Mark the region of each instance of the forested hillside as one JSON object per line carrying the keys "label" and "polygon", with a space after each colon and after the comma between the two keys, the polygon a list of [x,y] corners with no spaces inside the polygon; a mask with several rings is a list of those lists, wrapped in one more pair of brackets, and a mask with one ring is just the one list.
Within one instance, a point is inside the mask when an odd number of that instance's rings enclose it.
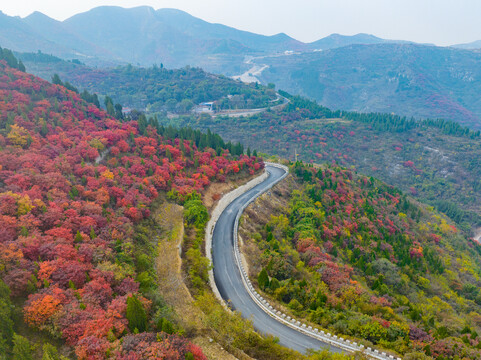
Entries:
{"label": "forested hillside", "polygon": [[429,207],[420,204],[400,191],[377,180],[356,174],[351,170],[334,165],[314,167],[297,162],[291,168],[292,174],[269,194],[264,195],[246,210],[241,230],[246,258],[249,263],[250,275],[263,293],[296,317],[341,336],[360,340],[366,346],[380,346],[397,352],[407,359],[479,359],[481,355],[481,296],[479,292],[481,269],[481,245],[465,237],[452,222]]}
{"label": "forested hillside", "polygon": [[187,116],[178,120],[160,119],[165,123],[174,122],[183,126],[192,125],[202,129],[210,128],[230,140],[240,141],[246,146],[254,147],[267,153],[294,160],[296,152],[300,160],[318,163],[336,163],[342,166],[352,167],[361,173],[372,176],[394,185],[418,198],[428,202],[447,214],[467,230],[481,223],[481,181],[481,168],[479,161],[481,154],[481,139],[478,131],[469,130],[454,122],[441,120],[431,120],[419,121],[394,115],[373,113],[366,114],[332,111],[304,98],[291,96],[289,105],[280,112],[271,111],[249,117],[237,118],[216,117],[198,122]]}
{"label": "forested hillside", "polygon": [[260,159],[243,155],[242,146],[224,143],[220,137],[209,132],[205,134],[189,129],[163,128],[141,116],[137,121],[127,119],[122,122],[90,103],[85,102],[80,95],[60,85],[52,84],[7,65],[6,61],[0,60],[0,351],[7,358],[26,359],[43,356],[40,343],[33,349],[29,340],[44,342],[43,355],[46,359],[58,359],[57,351],[53,345],[64,343],[74,349],[74,354],[63,353],[79,359],[159,359],[205,359],[201,349],[182,336],[183,331],[164,318],[167,311],[159,291],[154,267],[157,244],[145,231],[151,211],[159,199],[169,199],[189,206],[189,202],[198,203],[205,188],[212,182],[222,182],[242,174],[253,174],[264,166]]}
{"label": "forested hillside", "polygon": [[478,94],[481,88],[481,74],[479,66],[481,55],[480,51],[470,51],[445,47],[427,46],[416,44],[375,44],[371,45],[352,45],[319,52],[297,54],[290,56],[276,56],[254,59],[253,64],[268,66],[258,78],[264,83],[274,83],[280,88],[294,94],[307,96],[332,109],[366,112],[382,112],[422,118],[443,118],[455,121],[472,128],[481,129],[481,104]]}
{"label": "forested hillside", "polygon": [[[194,326],[186,331],[167,314],[171,311],[161,296],[156,269],[157,225],[151,215],[168,202],[184,205],[183,272],[179,275],[195,298],[195,311],[203,310],[203,324],[229,352],[260,358],[300,359],[301,355],[280,347],[273,338],[258,337],[249,323],[229,314],[214,300],[207,284],[209,264],[203,253],[203,236],[208,213],[202,201],[208,185],[250,177],[263,169],[263,161],[248,147],[293,160],[297,157],[311,163],[324,163],[320,170],[296,163],[292,169],[294,176],[262,207],[276,214],[273,218],[251,211],[247,214],[257,226],[245,228],[252,271],[262,289],[297,315],[329,330],[405,354],[418,351],[442,360],[459,353],[471,360],[479,357],[478,333],[481,329],[479,284],[481,252],[478,244],[465,236],[481,222],[480,133],[448,120],[416,120],[389,114],[332,111],[305,98],[279,91],[290,101],[282,110],[270,110],[250,117],[166,116],[165,111],[185,112],[193,104],[219,96],[224,108],[272,105],[277,94],[272,87],[247,85],[194,68],[168,70],[159,65],[147,69],[128,66],[107,70],[93,70],[78,62],[66,62],[42,53],[28,56],[66,70],[51,83],[25,73],[25,66],[7,50],[0,51],[0,315],[0,349],[12,356],[22,349],[37,355],[59,352],[82,359],[140,359],[166,356],[176,359],[205,359],[201,349],[191,342]],[[161,111],[151,120],[137,110],[125,116],[120,103],[129,100]],[[452,218],[446,219],[431,207],[419,205],[414,199],[424,200]],[[311,359],[335,359],[334,355],[314,354]],[[88,92],[104,89],[105,100]],[[376,179],[396,185],[411,197]],[[38,329],[41,339],[31,335]],[[219,192],[208,196],[219,199]]]}
{"label": "forested hillside", "polygon": [[[24,18],[0,15],[0,45],[22,52],[34,52],[41,51],[68,59],[77,59],[90,65],[102,67],[131,64],[139,66],[149,66],[162,63],[169,68],[181,68],[189,65],[199,67],[214,73],[235,76],[262,69],[256,76],[264,84],[274,83],[280,88],[299,95],[307,96],[330,108],[364,112],[384,112],[410,116],[435,118],[440,117],[460,122],[466,126],[481,128],[480,75],[480,53],[475,44],[464,49],[381,39],[367,34],[348,36],[334,34],[310,43],[303,43],[283,33],[267,36],[246,32],[220,24],[212,24],[175,9],[155,9],[145,6],[128,9],[112,6],[101,6],[59,22],[37,11]],[[131,106],[119,99],[126,106]]]}
{"label": "forested hillside", "polygon": [[[0,310],[0,360],[152,360],[157,359],[180,360],[367,360],[364,353],[337,353],[344,345],[303,338],[286,342],[282,319],[274,336],[254,328],[250,306],[241,314],[234,296],[225,302],[218,295],[228,293],[209,259],[218,259],[218,233],[230,228],[234,215],[217,217],[218,205],[235,195],[229,193],[262,174],[279,176],[278,181],[238,214],[239,234],[233,241],[235,260],[246,270],[261,301],[282,318],[322,335],[322,331],[407,360],[481,360],[481,71],[481,53],[475,43],[449,47],[386,40],[367,34],[348,36],[335,34],[308,44],[282,33],[266,36],[207,22],[176,9],[101,6],[59,22],[37,11],[24,18],[0,13]],[[285,176],[264,173],[265,158],[290,167]],[[272,176],[223,211],[230,213],[272,180]],[[208,235],[210,215],[220,225]],[[251,286],[241,271],[243,285]]]}
{"label": "forested hillside", "polygon": [[107,69],[99,69],[86,66],[78,62],[68,62],[56,57],[40,53],[26,53],[18,55],[27,65],[28,71],[47,80],[58,74],[62,80],[67,81],[79,89],[97,93],[102,96],[109,96],[116,102],[128,107],[151,112],[158,112],[165,111],[177,113],[186,113],[191,111],[194,106],[202,102],[215,102],[215,110],[221,110],[259,108],[277,105],[274,86],[267,87],[256,84],[245,84],[221,75],[209,74],[199,68],[165,69],[162,64],[155,65],[149,68],[135,67],[130,65]]}

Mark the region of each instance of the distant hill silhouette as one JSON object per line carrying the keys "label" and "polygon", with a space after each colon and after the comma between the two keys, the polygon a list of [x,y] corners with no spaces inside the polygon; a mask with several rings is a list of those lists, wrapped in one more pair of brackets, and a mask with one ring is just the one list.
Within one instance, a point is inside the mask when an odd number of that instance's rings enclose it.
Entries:
{"label": "distant hill silhouette", "polygon": [[23,52],[41,52],[67,59],[77,59],[88,65],[102,68],[130,64],[143,67],[162,64],[168,68],[179,68],[189,65],[203,68],[207,71],[230,76],[254,72],[259,80],[266,84],[270,82],[292,93],[308,96],[331,108],[347,110],[393,112],[403,115],[421,117],[441,117],[457,121],[477,128],[481,128],[481,102],[478,97],[481,92],[481,51],[471,49],[481,46],[479,42],[446,48],[394,40],[386,40],[369,34],[345,35],[333,34],[311,43],[303,43],[284,34],[265,36],[202,20],[182,11],[173,9],[160,9],[144,6],[127,9],[113,6],[101,6],[59,22],[37,11],[24,18],[8,16],[0,12],[0,46]]}
{"label": "distant hill silhouette", "polygon": [[453,45],[453,47],[463,49],[470,49],[474,50],[475,49],[481,49],[481,40],[478,40],[473,42],[462,44]]}
{"label": "distant hill silhouette", "polygon": [[315,49],[324,50],[346,46],[354,44],[373,44],[384,43],[388,41],[372,35],[366,34],[359,34],[351,36],[347,36],[338,34],[331,34],[331,35],[316,41],[309,44],[310,48]]}
{"label": "distant hill silhouette", "polygon": [[369,44],[387,41],[367,34],[348,36],[334,34],[309,44],[296,40],[283,33],[271,36],[266,36],[240,30],[224,25],[210,23],[175,9],[155,9],[145,6],[127,9],[113,6],[102,6],[74,16],[62,22],[53,19],[37,11],[24,18],[12,17],[0,13],[0,45],[24,52],[36,52],[37,50],[66,58],[77,58],[90,64],[105,63],[129,63],[143,65],[150,65],[161,62],[168,67],[179,67],[187,65],[203,66],[210,70],[221,68],[224,72],[236,72],[238,65],[231,66],[243,60],[246,55],[258,56],[289,51],[308,51],[316,49],[327,49],[354,44]]}
{"label": "distant hill silhouette", "polygon": [[260,75],[260,80],[266,83],[271,82],[292,93],[308,96],[333,109],[352,110],[364,112],[385,112],[417,117],[446,118],[477,128],[481,128],[481,101],[479,95],[481,91],[481,52],[412,44],[391,44],[384,43],[369,45],[352,45],[319,52],[279,57],[269,57],[256,60],[258,64],[270,66]]}

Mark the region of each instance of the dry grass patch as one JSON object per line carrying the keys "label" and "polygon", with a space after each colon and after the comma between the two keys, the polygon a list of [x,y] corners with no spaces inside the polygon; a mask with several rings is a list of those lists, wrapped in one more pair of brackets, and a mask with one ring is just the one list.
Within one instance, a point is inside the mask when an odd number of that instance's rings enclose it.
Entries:
{"label": "dry grass patch", "polygon": [[194,304],[194,300],[189,291],[185,282],[186,278],[182,271],[182,261],[180,255],[182,243],[184,236],[183,207],[176,204],[168,203],[164,203],[156,212],[155,217],[162,229],[158,245],[158,255],[156,264],[159,286],[159,290],[167,304],[175,309],[180,324],[186,330],[187,334],[193,336],[197,335],[192,341],[200,346],[207,357],[212,360],[233,360],[237,359],[225,350],[220,345],[204,334],[210,331],[204,327],[204,313]]}
{"label": "dry grass patch", "polygon": [[259,174],[250,176],[246,175],[241,178],[231,181],[224,183],[212,183],[204,193],[202,200],[204,204],[210,213],[214,208],[220,198],[231,191],[240,186],[259,176]]}

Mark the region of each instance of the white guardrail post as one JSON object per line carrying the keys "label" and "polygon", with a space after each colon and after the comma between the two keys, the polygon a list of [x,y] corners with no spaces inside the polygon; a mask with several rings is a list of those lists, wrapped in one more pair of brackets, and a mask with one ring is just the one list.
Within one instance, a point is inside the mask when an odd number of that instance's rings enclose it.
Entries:
{"label": "white guardrail post", "polygon": [[272,184],[261,193],[249,200],[239,211],[236,216],[233,235],[234,239],[234,253],[237,265],[239,269],[244,286],[252,299],[266,313],[280,322],[300,332],[326,343],[333,345],[349,352],[361,352],[372,358],[382,360],[401,359],[377,350],[365,347],[356,343],[336,336],[306,325],[277,310],[255,290],[242,263],[240,253],[238,242],[238,231],[239,221],[242,214],[247,207],[251,203],[260,195],[271,188],[276,184],[287,176],[289,171],[288,167],[275,163],[266,162],[265,165],[273,166],[284,169],[286,172],[277,182]]}

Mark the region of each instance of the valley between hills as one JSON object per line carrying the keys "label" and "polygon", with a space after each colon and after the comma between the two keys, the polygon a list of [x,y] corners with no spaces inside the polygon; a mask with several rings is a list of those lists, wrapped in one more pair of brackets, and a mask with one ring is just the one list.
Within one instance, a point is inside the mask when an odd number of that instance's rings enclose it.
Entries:
{"label": "valley between hills", "polygon": [[481,151],[479,87],[479,50],[473,45],[446,47],[386,40],[363,34],[352,36],[333,35],[312,43],[303,43],[285,35],[263,36],[204,21],[174,9],[100,7],[60,22],[37,12],[24,18],[0,14],[0,291],[0,358],[29,360],[254,359],[359,360],[363,359],[452,360],[481,359]]}

